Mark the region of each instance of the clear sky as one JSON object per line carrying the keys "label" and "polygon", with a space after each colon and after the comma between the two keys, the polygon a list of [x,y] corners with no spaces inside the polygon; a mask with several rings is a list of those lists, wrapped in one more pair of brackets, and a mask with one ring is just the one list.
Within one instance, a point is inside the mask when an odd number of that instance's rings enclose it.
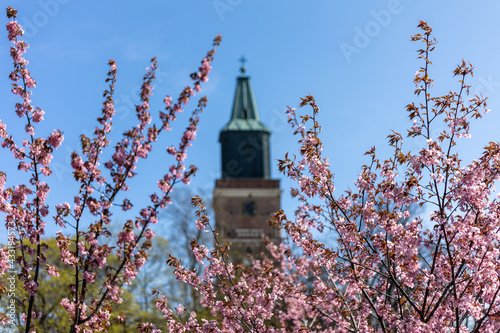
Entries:
{"label": "clear sky", "polygon": [[[46,111],[45,120],[37,133],[47,134],[57,127],[64,131],[65,141],[54,157],[54,175],[48,181],[52,188],[52,202],[70,201],[76,190],[71,182],[70,153],[78,149],[79,133],[92,133],[101,107],[108,58],[116,59],[118,67],[115,126],[120,132],[131,124],[142,76],[150,58],[157,56],[160,65],[152,107],[152,112],[162,109],[162,99],[167,94],[174,96],[190,81],[189,73],[195,71],[215,35],[222,34],[223,41],[216,54],[210,81],[203,87],[208,99],[208,106],[203,114],[197,139],[186,163],[197,165],[200,169],[192,185],[210,192],[220,174],[220,148],[217,134],[229,119],[239,64],[237,60],[244,54],[247,59],[247,73],[251,78],[262,121],[272,130],[271,151],[273,161],[284,156],[287,151],[295,151],[296,141],[286,123],[284,112],[287,105],[296,106],[304,94],[314,95],[321,109],[320,117],[326,153],[330,158],[337,183],[337,192],[352,186],[361,165],[368,162],[363,153],[375,144],[382,157],[388,153],[386,137],[392,129],[404,133],[409,123],[404,106],[418,100],[413,94],[413,78],[420,65],[415,51],[420,45],[410,42],[410,35],[417,33],[418,19],[428,20],[438,41],[431,72],[435,79],[434,93],[444,93],[459,86],[450,73],[463,58],[476,66],[472,92],[489,96],[490,114],[472,126],[472,138],[462,146],[467,160],[479,155],[479,149],[489,141],[497,141],[500,121],[500,1],[418,1],[414,0],[346,1],[193,0],[189,1],[158,0],[130,1],[22,0],[2,2],[18,9],[18,21],[25,27],[30,71],[38,83],[32,98],[35,105]],[[158,143],[150,160],[141,162],[129,196],[139,204],[142,198],[157,189],[156,182],[172,162],[164,152],[166,146],[178,142],[179,132],[175,130]],[[4,36],[0,41],[0,95],[1,101],[0,118],[7,123],[9,132],[22,140],[23,127],[14,114],[15,99],[11,94],[8,76],[12,66],[6,34],[4,29]],[[282,179],[283,196],[282,203],[287,213],[292,214],[294,206],[287,192],[291,184],[280,175],[274,162],[271,176]],[[16,166],[7,162],[8,155],[3,150],[0,154],[0,170],[7,171],[10,185],[20,179],[12,170]],[[407,146],[416,150],[422,141]],[[182,130],[184,122],[174,125]],[[3,26],[8,21],[3,13]]]}

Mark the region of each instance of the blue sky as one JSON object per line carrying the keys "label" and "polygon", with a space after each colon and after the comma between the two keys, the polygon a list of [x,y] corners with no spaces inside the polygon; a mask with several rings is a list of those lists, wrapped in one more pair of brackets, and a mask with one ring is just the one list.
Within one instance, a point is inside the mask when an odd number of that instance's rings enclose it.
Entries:
{"label": "blue sky", "polygon": [[[223,42],[216,54],[210,80],[203,88],[208,97],[208,106],[201,120],[198,136],[187,162],[201,168],[191,186],[210,192],[220,174],[220,150],[217,134],[229,119],[240,56],[245,54],[262,121],[273,131],[271,139],[272,159],[282,158],[287,151],[295,151],[296,141],[286,123],[284,112],[287,105],[296,106],[304,94],[314,95],[321,109],[320,117],[326,154],[330,157],[339,192],[351,187],[362,164],[368,162],[362,154],[375,144],[381,157],[388,154],[386,137],[392,129],[405,134],[409,123],[404,106],[418,100],[413,94],[413,76],[421,64],[415,51],[420,46],[410,41],[410,35],[417,33],[418,19],[429,21],[438,40],[431,73],[435,79],[435,95],[458,88],[458,84],[450,73],[463,58],[475,66],[472,92],[488,96],[491,113],[472,126],[472,139],[463,143],[464,160],[469,160],[479,155],[479,149],[490,141],[497,141],[500,120],[499,1],[480,1],[474,6],[468,1],[413,1],[409,0],[371,1],[268,1],[254,0],[128,1],[25,0],[3,2],[18,9],[19,22],[25,26],[30,71],[38,83],[32,97],[34,104],[46,111],[45,120],[38,130],[38,134],[47,134],[57,127],[64,131],[65,141],[54,157],[54,175],[48,181],[52,188],[52,202],[70,201],[77,189],[72,185],[69,154],[78,148],[79,133],[92,133],[101,105],[108,59],[115,59],[118,66],[115,126],[118,133],[129,127],[133,120],[133,103],[138,100],[138,90],[144,70],[153,56],[157,57],[160,65],[152,107],[153,111],[161,109],[164,94],[175,96],[189,81],[189,73],[195,71],[215,35],[222,34]],[[138,176],[131,182],[132,190],[129,196],[140,206],[146,196],[157,189],[155,184],[171,163],[164,152],[166,146],[178,142],[180,131],[174,131],[159,142],[150,160],[141,162]],[[12,69],[5,29],[0,44],[0,94],[2,102],[0,118],[7,123],[9,132],[22,140],[23,126],[14,114],[15,97],[11,96],[8,75]],[[16,166],[8,162],[9,153],[0,151],[0,170],[7,171],[10,186],[23,178],[12,169]],[[282,179],[283,196],[282,204],[288,214],[293,214],[294,204],[287,193],[291,183],[279,175],[274,163],[272,177]],[[417,149],[422,141],[407,144],[410,149]],[[186,127],[184,122],[175,125],[179,129]]]}

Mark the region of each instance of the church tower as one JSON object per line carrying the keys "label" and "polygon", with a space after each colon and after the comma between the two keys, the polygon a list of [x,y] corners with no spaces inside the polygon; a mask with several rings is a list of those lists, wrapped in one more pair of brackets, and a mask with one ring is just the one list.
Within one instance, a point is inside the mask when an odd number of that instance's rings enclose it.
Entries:
{"label": "church tower", "polygon": [[268,222],[272,214],[280,209],[281,193],[279,180],[271,179],[270,168],[270,146],[269,141],[271,132],[260,120],[256,102],[250,82],[250,78],[245,75],[244,60],[242,56],[241,74],[238,78],[230,121],[221,131],[219,141],[221,145],[222,177],[216,180],[213,202],[215,212],[216,226],[221,242],[231,243],[230,257],[233,263],[239,263],[248,264],[248,254],[258,257],[261,252],[265,252],[263,241],[264,234],[276,243],[280,243],[280,233],[278,228],[270,226]]}

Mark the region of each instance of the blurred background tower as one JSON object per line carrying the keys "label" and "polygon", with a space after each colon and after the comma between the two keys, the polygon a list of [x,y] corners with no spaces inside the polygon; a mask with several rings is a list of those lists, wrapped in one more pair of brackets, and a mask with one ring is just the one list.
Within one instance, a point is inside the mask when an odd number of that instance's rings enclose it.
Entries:
{"label": "blurred background tower", "polygon": [[270,146],[269,142],[271,131],[260,121],[257,106],[250,82],[250,78],[246,76],[244,64],[246,60],[242,57],[241,75],[237,79],[237,83],[231,117],[229,122],[220,133],[222,172],[222,178],[216,180],[213,201],[217,231],[222,242],[231,243],[230,258],[233,263],[249,264],[248,253],[258,258],[260,253],[265,251],[263,240],[264,234],[276,243],[280,243],[280,233],[278,228],[270,226],[268,222],[272,214],[280,209],[281,193],[279,180],[270,179]]}

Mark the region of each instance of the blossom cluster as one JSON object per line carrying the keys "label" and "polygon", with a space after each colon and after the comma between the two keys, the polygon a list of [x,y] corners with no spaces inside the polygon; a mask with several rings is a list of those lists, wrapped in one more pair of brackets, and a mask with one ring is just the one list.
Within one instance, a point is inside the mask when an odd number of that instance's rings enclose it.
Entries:
{"label": "blossom cluster", "polygon": [[[9,150],[18,161],[18,170],[32,174],[29,183],[6,187],[6,173],[0,171],[0,211],[4,213],[6,225],[13,225],[18,232],[17,238],[12,241],[16,244],[16,260],[21,267],[18,277],[23,283],[29,298],[23,302],[23,330],[34,333],[43,314],[36,308],[40,301],[37,290],[41,282],[42,271],[54,278],[59,278],[62,272],[71,274],[73,278],[60,305],[69,313],[68,332],[105,332],[110,326],[114,304],[122,303],[123,285],[130,284],[146,261],[155,234],[149,227],[158,221],[159,210],[165,208],[171,201],[169,195],[175,186],[181,182],[188,184],[196,171],[196,166],[185,167],[187,151],[196,137],[200,116],[207,102],[207,98],[201,96],[188,121],[188,125],[174,154],[176,160],[159,182],[161,193],[151,193],[151,204],[139,209],[137,215],[124,223],[122,231],[117,234],[116,247],[109,246],[111,233],[108,229],[115,207],[129,212],[133,207],[133,202],[122,194],[129,189],[128,181],[136,175],[139,161],[147,158],[160,134],[169,130],[172,123],[201,89],[201,83],[207,81],[216,46],[220,44],[220,36],[216,37],[212,48],[203,59],[197,72],[190,75],[194,83],[182,90],[176,103],[172,104],[171,96],[165,97],[166,112],[160,112],[156,120],[150,112],[149,100],[153,95],[153,85],[158,64],[154,57],[144,76],[140,94],[140,102],[136,107],[137,122],[131,129],[124,132],[121,140],[114,144],[114,151],[110,159],[101,164],[103,154],[109,146],[115,111],[113,98],[117,76],[117,63],[110,59],[106,82],[108,86],[104,91],[101,114],[97,119],[97,124],[92,136],[80,135],[81,150],[72,152],[71,163],[74,179],[80,187],[70,201],[57,205],[53,211],[53,221],[64,229],[58,232],[56,245],[61,259],[58,265],[49,265],[44,255],[48,246],[44,241],[44,229],[47,223],[51,223],[50,208],[46,200],[51,189],[45,179],[52,174],[50,167],[53,151],[61,146],[64,136],[60,130],[55,130],[47,137],[36,137],[35,125],[44,120],[45,112],[31,104],[31,90],[37,85],[27,68],[28,62],[23,56],[29,46],[20,38],[24,32],[16,20],[17,11],[9,6],[7,28],[14,68],[10,75],[13,85],[12,92],[23,100],[15,105],[15,111],[18,116],[25,119],[26,138],[19,142],[8,133],[6,124],[0,121],[0,138],[2,148]],[[1,251],[0,275],[8,269]],[[90,290],[99,290],[98,295]],[[101,271],[112,272],[103,275]],[[0,288],[0,293],[4,293],[4,288]]]}
{"label": "blossom cluster", "polygon": [[[198,273],[185,267],[173,256],[167,262],[175,268],[176,278],[190,285],[200,294],[200,302],[210,310],[214,319],[208,320],[169,304],[167,297],[157,292],[157,307],[165,314],[168,332],[498,332],[500,327],[500,205],[493,186],[500,178],[500,143],[492,143],[486,146],[480,157],[468,165],[463,165],[458,153],[459,139],[469,137],[470,121],[481,117],[487,112],[485,99],[479,96],[467,98],[470,88],[465,82],[472,73],[472,65],[462,62],[453,73],[459,77],[459,91],[436,97],[429,92],[433,82],[429,75],[430,55],[436,44],[431,28],[424,22],[419,23],[423,33],[414,35],[412,39],[425,45],[418,53],[424,64],[415,75],[416,94],[424,101],[408,104],[407,110],[413,123],[408,131],[408,138],[422,137],[426,143],[416,152],[406,151],[402,135],[394,131],[387,138],[393,150],[393,155],[384,160],[379,159],[374,148],[365,153],[371,161],[362,167],[354,189],[335,195],[334,179],[328,159],[322,155],[321,128],[318,121],[319,109],[311,95],[303,98],[300,106],[310,106],[312,113],[299,116],[296,109],[288,108],[289,123],[299,139],[298,154],[279,160],[279,170],[298,185],[290,193],[301,202],[291,220],[283,211],[276,212],[269,222],[285,231],[290,241],[279,244],[268,243],[268,258],[253,259],[250,267],[236,266],[229,261],[230,244],[221,244],[204,211],[204,205],[198,197],[192,200],[199,210],[196,224],[199,229],[212,231],[216,243],[212,249],[196,242],[191,244],[195,257],[204,264],[204,270]],[[430,136],[439,120],[449,129],[434,137]],[[317,233],[324,233],[335,242],[324,243],[318,240]],[[155,331],[159,328],[143,326],[141,332]]]}
{"label": "blossom cluster", "polygon": [[[466,83],[473,72],[472,66],[464,61],[453,71],[459,82],[458,89],[443,96],[433,96],[430,89],[434,82],[429,74],[430,56],[437,43],[427,22],[419,22],[421,32],[411,39],[424,45],[417,53],[424,64],[415,74],[415,93],[422,101],[406,105],[411,123],[406,137],[424,139],[425,144],[415,151],[407,151],[402,135],[394,131],[387,138],[394,152],[386,159],[379,158],[374,147],[366,152],[370,162],[362,166],[353,188],[340,194],[335,191],[333,171],[328,158],[324,154],[318,106],[312,96],[303,97],[300,107],[308,107],[313,111],[302,114],[294,108],[287,109],[289,124],[298,138],[298,154],[279,160],[279,170],[296,184],[290,194],[300,202],[292,218],[280,210],[268,221],[288,234],[287,240],[278,245],[268,241],[266,257],[252,258],[252,266],[235,265],[228,259],[232,244],[221,243],[200,197],[193,197],[192,202],[197,208],[196,228],[213,234],[214,246],[191,241],[192,256],[204,267],[200,272],[185,266],[171,254],[166,263],[173,267],[176,278],[195,290],[200,302],[211,314],[209,318],[170,301],[168,295],[154,289],[156,307],[164,314],[167,332],[500,332],[500,204],[494,186],[500,178],[500,143],[491,141],[476,159],[467,165],[459,157],[460,140],[470,137],[470,123],[487,112],[485,99],[480,96],[468,97],[470,88]],[[36,137],[36,125],[44,119],[44,111],[32,105],[30,95],[36,83],[27,69],[28,62],[22,57],[29,46],[20,40],[23,28],[15,21],[16,11],[8,7],[8,38],[11,43],[13,93],[22,100],[15,107],[15,113],[25,121],[25,139],[20,141],[9,135],[6,124],[0,121],[1,147],[10,151],[18,162],[18,169],[31,175],[29,183],[8,186],[6,174],[0,170],[0,211],[4,213],[6,225],[17,227],[17,262],[21,268],[18,276],[27,295],[22,321],[25,332],[35,332],[42,315],[36,306],[42,269],[55,279],[70,271],[72,282],[60,306],[69,314],[68,331],[73,332],[100,332],[109,330],[112,320],[125,321],[124,315],[113,313],[114,306],[123,302],[123,286],[132,283],[139,270],[146,262],[154,233],[150,227],[158,221],[159,211],[170,204],[172,191],[180,182],[188,184],[197,167],[185,165],[188,149],[196,137],[200,116],[207,103],[206,97],[199,98],[178,144],[165,148],[174,161],[156,183],[160,191],[149,194],[150,203],[125,222],[113,248],[107,244],[114,208],[130,211],[135,207],[132,200],[124,196],[141,160],[148,158],[160,134],[167,132],[207,80],[215,49],[209,51],[197,71],[191,74],[192,85],[185,87],[176,100],[169,95],[164,98],[165,109],[156,118],[149,112],[157,63],[154,57],[144,76],[136,111],[137,123],[114,145],[111,157],[101,166],[102,154],[111,143],[109,137],[115,112],[113,98],[118,65],[110,60],[102,110],[92,137],[81,135],[81,151],[71,153],[71,167],[79,189],[72,199],[55,206],[54,222],[64,229],[56,235],[60,266],[49,265],[44,255],[48,245],[43,242],[45,225],[50,221],[47,199],[51,189],[44,179],[49,179],[52,154],[62,143],[63,133],[56,129],[47,137]],[[162,328],[149,322],[137,325],[138,332],[161,332]],[[0,251],[0,275],[8,269],[5,251]],[[430,136],[439,121],[446,129],[436,137]],[[321,242],[317,234],[325,234],[332,241]],[[91,285],[99,291],[96,296],[91,293]],[[214,40],[214,48],[220,41],[219,37]]]}

